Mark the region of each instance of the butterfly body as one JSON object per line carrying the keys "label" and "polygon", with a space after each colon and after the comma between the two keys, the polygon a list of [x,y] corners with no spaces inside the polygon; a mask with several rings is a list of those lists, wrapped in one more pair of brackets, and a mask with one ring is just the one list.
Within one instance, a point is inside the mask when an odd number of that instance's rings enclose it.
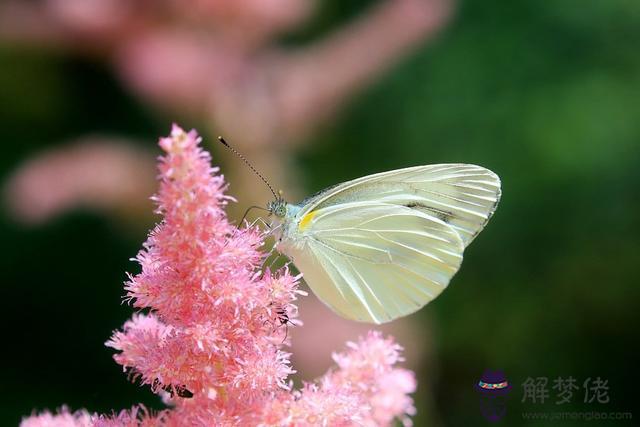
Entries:
{"label": "butterfly body", "polygon": [[482,167],[462,164],[441,164],[401,169],[367,176],[337,185],[312,196],[298,205],[290,204],[279,198],[268,205],[276,220],[277,249],[289,257],[302,273],[307,283],[318,297],[338,314],[350,319],[372,323],[384,323],[416,311],[435,298],[447,285],[460,266],[464,249],[482,229],[493,213],[500,197],[500,180],[494,173]]}

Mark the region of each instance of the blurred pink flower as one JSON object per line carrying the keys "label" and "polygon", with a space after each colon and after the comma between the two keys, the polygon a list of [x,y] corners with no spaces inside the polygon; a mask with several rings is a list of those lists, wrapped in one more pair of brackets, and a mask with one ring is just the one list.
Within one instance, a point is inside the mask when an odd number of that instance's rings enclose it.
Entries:
{"label": "blurred pink flower", "polygon": [[[210,156],[199,147],[200,140],[194,131],[187,133],[175,125],[170,136],[159,141],[165,154],[160,160],[160,190],[154,199],[164,219],[151,233],[137,259],[143,270],[126,282],[127,297],[136,308],[151,310],[146,314],[137,313],[106,344],[119,352],[113,357],[131,377],[151,386],[171,407],[153,415],[140,406],[111,415],[91,415],[91,424],[98,426],[270,425],[313,426],[389,425],[398,417],[407,425],[415,410],[409,394],[415,390],[415,380],[411,372],[395,367],[402,360],[399,346],[377,332],[371,332],[357,343],[349,343],[347,351],[333,356],[337,366],[313,384],[307,384],[300,390],[293,390],[288,377],[294,372],[289,363],[289,354],[281,349],[288,341],[283,312],[292,323],[296,323],[297,312],[294,302],[299,294],[297,277],[292,277],[286,267],[274,272],[259,269],[267,255],[259,251],[266,234],[253,227],[238,229],[228,222],[223,209],[231,198],[224,194],[225,181],[210,164]],[[25,419],[22,426],[50,426],[61,420],[79,426],[86,426],[86,412],[71,414],[65,409],[58,415],[43,414]]]}
{"label": "blurred pink flower", "polygon": [[18,42],[29,41],[102,55],[107,54],[119,45],[158,28],[188,26],[213,33],[222,31],[229,38],[255,43],[260,40],[267,40],[280,32],[298,24],[308,16],[313,6],[314,0],[247,0],[240,2],[229,0],[196,0],[188,4],[175,0],[44,0],[36,2],[21,0],[5,0],[0,5],[0,37]]}
{"label": "blurred pink flower", "polygon": [[0,37],[10,40],[52,44],[68,50],[98,57],[109,63],[130,89],[155,107],[213,122],[226,135],[237,144],[244,146],[286,145],[299,143],[321,124],[325,123],[350,99],[422,42],[431,38],[448,22],[453,0],[381,0],[358,18],[322,38],[295,49],[281,47],[277,41],[277,35],[304,22],[314,9],[315,0],[199,0],[188,4],[175,0],[45,0],[38,2],[8,0],[0,4]]}
{"label": "blurred pink flower", "polygon": [[4,196],[6,204],[13,217],[19,221],[30,224],[40,223],[68,210],[80,207],[135,217],[147,211],[151,205],[147,200],[154,190],[153,156],[150,152],[135,147],[128,141],[118,140],[96,137],[87,137],[71,145],[54,149],[41,153],[20,166],[4,184]]}
{"label": "blurred pink flower", "polygon": [[73,413],[65,406],[61,407],[56,415],[48,411],[45,411],[38,415],[32,415],[31,417],[23,419],[19,427],[88,427],[92,426],[91,416],[87,411],[83,410]]}
{"label": "blurred pink flower", "polygon": [[[453,7],[453,0],[384,0],[375,2],[352,21],[344,24],[327,34],[302,46],[283,47],[277,36],[298,26],[311,16],[317,0],[199,0],[186,3],[176,0],[44,0],[36,2],[24,0],[6,0],[0,3],[0,38],[16,42],[28,42],[51,46],[99,59],[110,65],[130,91],[154,108],[211,124],[276,181],[286,183],[299,182],[296,162],[292,161],[292,148],[307,141],[314,131],[331,121],[349,101],[412,51],[431,39],[448,23]],[[234,183],[241,189],[252,189],[256,201],[267,198],[267,190],[247,184],[246,175],[231,171]],[[289,183],[287,194],[296,194],[300,189]]]}

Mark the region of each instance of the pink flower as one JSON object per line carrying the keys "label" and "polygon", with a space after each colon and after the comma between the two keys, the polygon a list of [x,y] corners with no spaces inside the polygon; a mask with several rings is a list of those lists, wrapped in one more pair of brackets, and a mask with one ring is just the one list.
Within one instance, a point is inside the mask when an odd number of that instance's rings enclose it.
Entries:
{"label": "pink flower", "polygon": [[293,302],[303,291],[298,290],[299,276],[292,276],[286,267],[273,273],[260,268],[267,255],[260,251],[266,234],[254,227],[239,229],[229,223],[223,209],[231,198],[224,194],[225,181],[210,164],[210,156],[199,147],[200,140],[194,131],[187,133],[175,125],[170,136],[159,141],[165,155],[160,160],[160,190],[154,199],[163,220],[151,233],[137,259],[143,270],[126,282],[127,298],[136,307],[149,312],[135,314],[106,344],[119,352],[113,357],[132,378],[146,384],[171,406],[160,413],[151,413],[141,406],[109,415],[70,414],[66,409],[56,416],[47,413],[25,419],[22,426],[86,425],[105,426],[257,425],[326,426],[390,425],[396,417],[409,424],[407,416],[415,412],[409,394],[416,389],[412,373],[395,367],[402,360],[399,345],[373,331],[357,343],[348,343],[348,351],[334,355],[337,367],[315,382],[293,391],[289,378],[293,371],[283,347],[288,341],[287,329],[290,323],[296,324],[297,310]]}
{"label": "pink flower", "polygon": [[71,144],[43,152],[25,162],[8,179],[4,184],[3,192],[10,212],[15,219],[27,224],[39,224],[70,209],[81,207],[102,212],[117,213],[131,219],[142,216],[141,212],[147,212],[151,206],[147,199],[154,191],[153,155],[145,150],[137,148],[131,141],[94,136],[86,137]]}
{"label": "pink flower", "polygon": [[26,42],[61,49],[67,54],[79,53],[107,62],[130,90],[155,107],[213,122],[235,141],[248,147],[272,151],[274,145],[286,146],[302,142],[317,128],[327,122],[356,95],[410,52],[432,38],[449,20],[453,6],[452,0],[396,0],[375,2],[356,19],[322,38],[295,49],[281,47],[278,37],[284,32],[293,30],[311,17],[318,2],[311,0],[198,0],[187,3],[177,0],[43,0],[39,1],[5,0],[0,3],[0,39],[11,42]]}
{"label": "pink flower", "polygon": [[400,417],[404,425],[412,425],[407,415],[415,414],[412,399],[407,395],[415,391],[416,383],[412,372],[393,367],[398,362],[403,360],[400,355],[401,347],[389,339],[384,339],[379,332],[371,332],[357,343],[347,343],[348,351],[333,355],[338,368],[328,372],[314,384],[306,384],[302,390],[294,392],[289,398],[274,400],[267,405],[263,415],[268,424],[304,426],[325,425],[331,426],[346,425],[384,426],[391,425],[395,417]]}
{"label": "pink flower", "polygon": [[83,410],[73,413],[71,413],[67,407],[65,406],[59,409],[57,414],[53,414],[48,411],[45,411],[38,415],[33,415],[30,417],[25,419],[21,422],[20,427],[88,427],[92,425],[91,419],[91,415],[87,412]]}

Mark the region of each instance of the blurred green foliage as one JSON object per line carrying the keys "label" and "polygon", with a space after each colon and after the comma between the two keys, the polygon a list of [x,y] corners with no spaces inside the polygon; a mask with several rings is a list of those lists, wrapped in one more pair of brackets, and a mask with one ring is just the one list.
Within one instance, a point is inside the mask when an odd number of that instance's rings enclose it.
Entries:
{"label": "blurred green foliage", "polygon": [[[635,394],[640,289],[636,269],[640,263],[640,7],[637,0],[485,1],[461,1],[455,22],[433,43],[423,48],[350,105],[340,118],[318,134],[298,157],[310,192],[364,174],[412,165],[445,162],[477,163],[495,170],[503,179],[503,198],[494,220],[465,254],[464,266],[446,293],[416,316],[434,324],[436,371],[419,371],[421,385],[433,387],[434,405],[419,392],[416,424],[473,425],[483,424],[473,386],[485,369],[503,369],[514,386],[505,425],[526,425],[519,414],[523,411],[630,411],[637,408]],[[136,269],[127,259],[136,253],[144,237],[142,233],[119,229],[108,219],[77,211],[37,229],[22,228],[5,217],[0,220],[4,306],[1,326],[4,339],[0,425],[12,425],[33,409],[54,408],[62,404],[102,411],[127,407],[139,401],[158,407],[155,397],[127,381],[102,343],[130,314],[130,308],[119,305],[125,271]],[[17,163],[43,148],[88,132],[134,135],[154,145],[156,137],[166,133],[172,118],[153,115],[129,97],[103,66],[42,51],[5,46],[0,49],[0,123],[4,137],[0,177],[5,177]],[[599,376],[609,380],[610,404],[583,404],[580,389],[573,405],[521,403],[523,380],[536,376],[585,378]],[[315,38],[360,12],[369,2],[328,2],[308,29],[285,40],[293,45]]]}

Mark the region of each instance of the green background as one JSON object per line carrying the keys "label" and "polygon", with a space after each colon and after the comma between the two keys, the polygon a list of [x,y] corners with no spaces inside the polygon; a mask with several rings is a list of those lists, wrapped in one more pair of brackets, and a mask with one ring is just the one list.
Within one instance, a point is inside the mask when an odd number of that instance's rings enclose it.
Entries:
{"label": "green background", "polygon": [[[454,21],[434,43],[418,51],[355,100],[296,156],[311,191],[364,174],[416,164],[461,162],[481,164],[497,172],[503,180],[503,198],[495,217],[466,254],[464,265],[451,287],[435,302],[415,316],[433,326],[437,370],[419,369],[419,384],[432,390],[436,402],[427,404],[426,394],[418,392],[416,425],[484,425],[473,386],[485,369],[503,369],[513,386],[505,425],[577,425],[573,422],[525,422],[521,411],[635,411],[637,385],[640,242],[640,4],[637,0],[462,1]],[[124,229],[106,217],[77,210],[37,228],[26,228],[10,220],[3,211],[0,216],[2,291],[2,359],[0,425],[13,425],[34,409],[54,409],[62,404],[102,412],[129,407],[136,402],[161,407],[149,390],[128,382],[103,342],[131,315],[131,308],[120,304],[125,273],[136,268],[127,260],[136,253],[145,237],[144,230]],[[0,45],[0,127],[2,131],[1,179],[36,152],[88,132],[133,136],[152,149],[158,136],[167,134],[172,118],[149,112],[122,87],[104,65],[42,50],[4,44]],[[582,404],[582,390],[578,390],[574,405],[556,406],[554,395],[544,404],[522,403],[522,383],[527,377],[549,377],[601,378],[609,380],[610,404]],[[324,34],[360,13],[371,2],[333,2],[323,5],[311,25],[282,41],[300,45]],[[198,127],[201,123],[180,122],[185,127]]]}

